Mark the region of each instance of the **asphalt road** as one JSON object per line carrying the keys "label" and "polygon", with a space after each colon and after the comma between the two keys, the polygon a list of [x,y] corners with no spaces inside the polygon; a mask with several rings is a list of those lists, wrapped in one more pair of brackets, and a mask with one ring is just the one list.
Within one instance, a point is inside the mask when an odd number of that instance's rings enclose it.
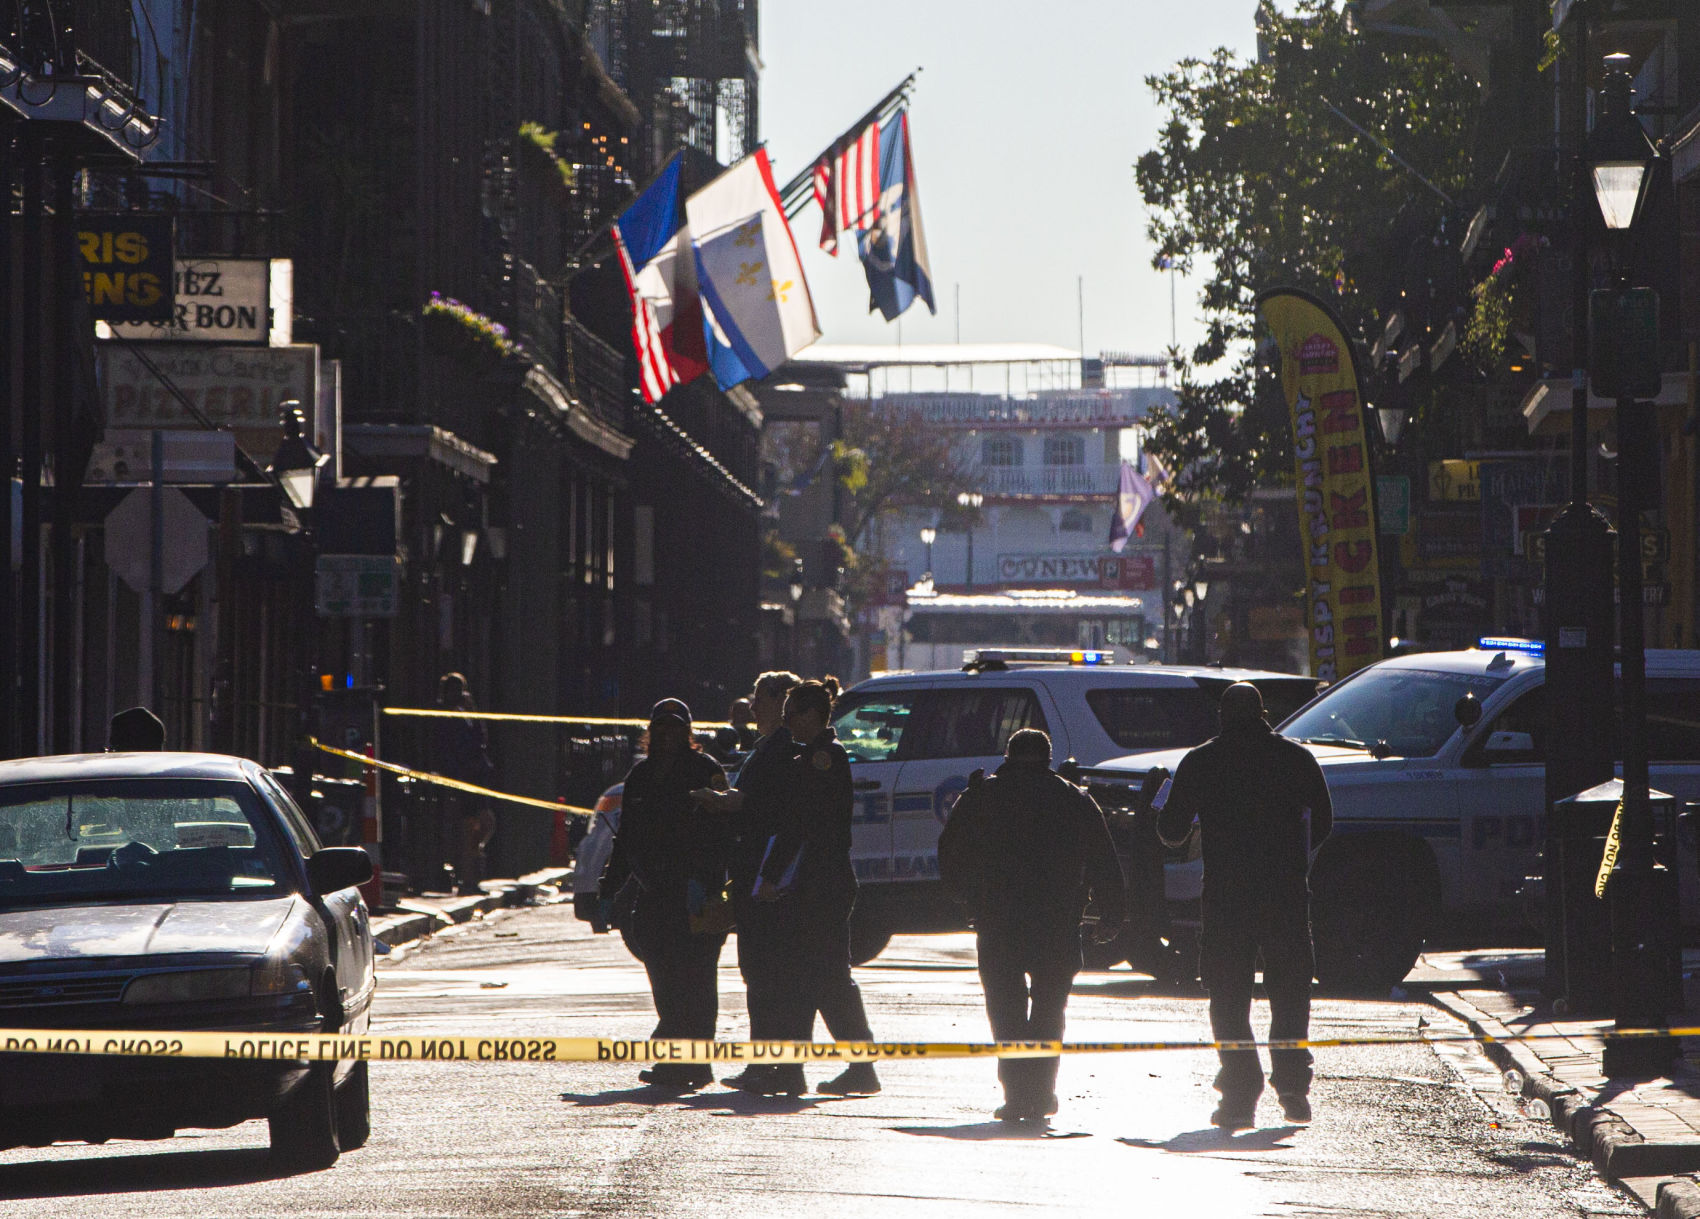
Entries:
{"label": "asphalt road", "polygon": [[[1409,1046],[1330,1050],[1319,1056],[1314,1126],[1287,1127],[1266,1095],[1260,1129],[1229,1138],[1207,1127],[1214,1059],[1200,1052],[1081,1057],[1063,1064],[1057,1125],[1045,1138],[1014,1132],[989,1119],[999,1099],[991,1063],[930,1061],[882,1065],[885,1092],[869,1099],[758,1100],[719,1088],[677,1099],[638,1085],[632,1065],[373,1064],[374,1133],[368,1146],[323,1172],[277,1178],[268,1160],[264,1123],[152,1142],[0,1153],[0,1208],[9,1217],[484,1216],[862,1216],[1134,1213],[1163,1216],[1569,1216],[1643,1213],[1554,1141],[1550,1126],[1518,1110],[1493,1067],[1472,1048]],[[614,937],[592,937],[564,905],[507,913],[444,935],[383,966],[377,1025],[387,1031],[644,1036],[653,1020],[642,972]],[[897,1039],[981,1040],[987,1037],[969,936],[901,937],[862,978],[876,1035]],[[1071,1006],[1069,1035],[1082,1040],[1196,1038],[1206,1034],[1203,999],[1161,994],[1128,970],[1082,976]],[[1421,1002],[1318,1002],[1316,1036],[1458,1027]],[[721,1035],[737,1036],[744,1023],[732,948],[723,957]]]}

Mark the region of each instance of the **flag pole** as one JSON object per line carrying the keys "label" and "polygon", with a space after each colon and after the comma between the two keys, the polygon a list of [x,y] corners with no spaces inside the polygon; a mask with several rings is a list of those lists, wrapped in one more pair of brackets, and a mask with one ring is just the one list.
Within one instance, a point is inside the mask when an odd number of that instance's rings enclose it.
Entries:
{"label": "flag pole", "polygon": [[794,219],[812,198],[812,185],[815,166],[848,138],[859,132],[871,123],[885,119],[891,111],[908,99],[908,94],[915,84],[919,73],[922,69],[918,67],[908,75],[873,107],[829,144],[821,153],[807,162],[805,168],[779,191],[787,219]]}

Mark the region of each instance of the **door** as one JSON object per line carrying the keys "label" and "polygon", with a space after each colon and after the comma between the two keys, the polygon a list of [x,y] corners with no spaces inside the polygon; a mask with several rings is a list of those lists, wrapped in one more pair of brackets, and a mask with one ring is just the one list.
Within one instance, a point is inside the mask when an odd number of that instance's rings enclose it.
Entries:
{"label": "door", "polygon": [[892,803],[901,764],[899,751],[904,748],[919,690],[883,687],[844,696],[835,707],[833,726],[851,761],[854,804],[851,857],[858,880],[863,883],[884,883],[892,878]]}
{"label": "door", "polygon": [[944,687],[923,692],[917,701],[914,726],[903,754],[905,759],[892,805],[892,880],[903,882],[938,880],[937,842],[949,812],[975,768],[991,773],[1001,763],[1009,736],[1022,728],[1048,729],[1047,709],[1041,705],[1041,692],[1028,686],[970,686]]}
{"label": "door", "polygon": [[1481,908],[1495,919],[1522,921],[1524,915],[1539,912],[1522,910],[1520,895],[1527,877],[1536,874],[1545,833],[1545,687],[1540,684],[1514,697],[1510,704],[1476,727],[1459,758],[1461,766],[1450,775],[1457,793],[1461,833],[1461,905]]}

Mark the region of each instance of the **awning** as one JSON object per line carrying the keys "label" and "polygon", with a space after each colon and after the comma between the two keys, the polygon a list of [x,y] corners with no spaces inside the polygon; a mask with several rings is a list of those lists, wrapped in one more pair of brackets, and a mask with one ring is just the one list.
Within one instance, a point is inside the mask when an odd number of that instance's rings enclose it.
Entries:
{"label": "awning", "polygon": [[160,120],[142,110],[139,102],[117,85],[97,85],[84,76],[70,82],[32,77],[19,63],[13,50],[0,46],[0,79],[11,82],[0,89],[0,109],[24,120],[78,124],[85,135],[94,137],[103,152],[116,152],[136,162],[144,161],[146,152],[158,142],[161,132]]}
{"label": "awning", "polygon": [[[1569,416],[1573,402],[1573,390],[1569,378],[1547,378],[1536,383],[1524,397],[1520,407],[1530,435],[1565,435],[1570,427]],[[1667,373],[1662,377],[1660,393],[1652,402],[1659,407],[1687,409],[1691,407],[1692,379],[1689,373]],[[1590,413],[1615,411],[1616,400],[1602,398],[1589,391],[1586,408]]]}
{"label": "awning", "polygon": [[488,483],[497,460],[495,456],[468,443],[453,433],[432,425],[345,424],[342,429],[343,445],[352,452],[365,457],[427,458],[477,482]]}

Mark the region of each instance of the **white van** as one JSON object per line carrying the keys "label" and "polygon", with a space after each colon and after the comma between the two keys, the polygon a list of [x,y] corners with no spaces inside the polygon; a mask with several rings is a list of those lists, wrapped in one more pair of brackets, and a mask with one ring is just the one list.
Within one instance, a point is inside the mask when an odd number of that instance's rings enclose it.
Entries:
{"label": "white van", "polygon": [[937,841],[949,811],[975,769],[995,770],[1011,733],[1024,728],[1041,728],[1052,737],[1054,764],[1071,758],[1085,767],[1133,751],[1196,745],[1214,734],[1219,693],[1234,681],[1258,684],[1268,705],[1282,716],[1312,698],[1317,684],[1311,678],[1260,671],[1200,667],[1114,664],[1106,652],[986,649],[968,652],[962,670],[885,675],[862,682],[839,698],[832,723],[851,760],[855,800],[852,857],[860,885],[853,924],[853,954],[859,963],[875,957],[893,933],[955,930],[964,926],[961,909],[946,897],[938,880]]}
{"label": "white van", "polygon": [[[1538,641],[1486,638],[1474,649],[1396,657],[1356,671],[1286,719],[1270,714],[1280,733],[1307,745],[1323,766],[1334,806],[1335,833],[1318,852],[1311,869],[1319,980],[1342,987],[1384,988],[1401,980],[1414,963],[1426,936],[1439,927],[1472,931],[1484,947],[1492,936],[1539,927],[1542,911],[1528,880],[1541,874],[1540,852],[1546,835],[1544,654]],[[1648,650],[1646,657],[1651,786],[1684,802],[1700,801],[1700,651]],[[1082,776],[1096,799],[1113,815],[1135,809],[1148,773],[1159,768],[1172,772],[1186,750],[1139,753],[1106,762]],[[1196,924],[1200,867],[1195,854],[1173,857],[1165,877],[1170,916],[1177,925]],[[1694,843],[1683,840],[1674,853],[1688,923],[1695,921]],[[1454,717],[1454,704],[1468,692],[1481,702],[1480,720],[1466,726]]]}

